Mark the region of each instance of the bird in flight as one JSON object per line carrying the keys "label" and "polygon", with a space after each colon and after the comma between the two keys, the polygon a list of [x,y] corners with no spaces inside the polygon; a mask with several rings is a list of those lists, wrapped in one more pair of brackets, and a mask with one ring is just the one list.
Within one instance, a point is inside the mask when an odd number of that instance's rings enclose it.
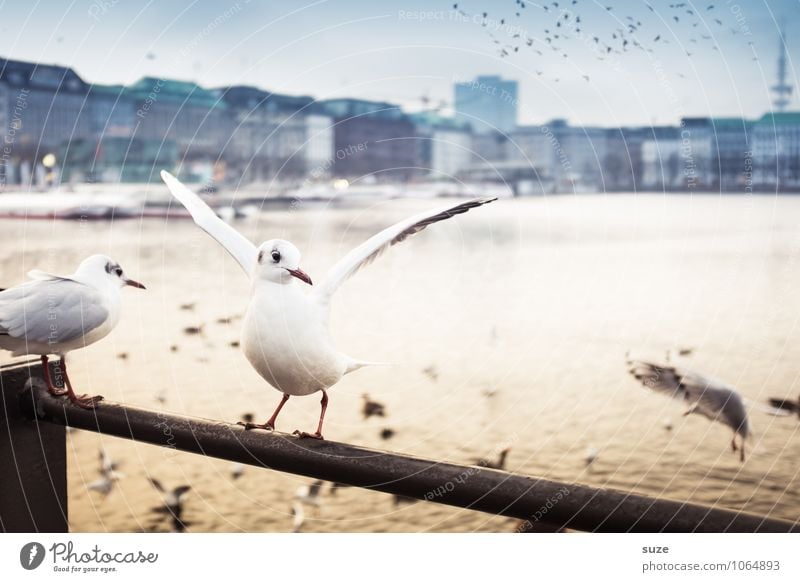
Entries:
{"label": "bird in flight", "polygon": [[[735,453],[739,449],[741,462],[745,461],[745,440],[750,434],[748,417],[744,401],[739,393],[732,387],[718,380],[690,371],[671,366],[664,366],[644,361],[628,361],[629,372],[646,387],[654,391],[685,401],[688,407],[683,416],[695,413],[728,426],[734,431],[730,446]],[[737,447],[736,436],[740,437],[740,443]]]}

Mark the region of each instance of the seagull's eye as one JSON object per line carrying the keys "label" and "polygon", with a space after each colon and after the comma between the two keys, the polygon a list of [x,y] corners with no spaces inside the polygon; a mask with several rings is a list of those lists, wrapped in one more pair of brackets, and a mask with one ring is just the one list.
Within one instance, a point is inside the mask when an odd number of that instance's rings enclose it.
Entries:
{"label": "seagull's eye", "polygon": [[114,268],[114,272],[117,276],[121,277],[123,273],[123,271],[121,267],[118,266]]}
{"label": "seagull's eye", "polygon": [[271,256],[274,262],[277,263],[281,260],[281,255],[279,254],[281,253],[276,250],[272,251]]}

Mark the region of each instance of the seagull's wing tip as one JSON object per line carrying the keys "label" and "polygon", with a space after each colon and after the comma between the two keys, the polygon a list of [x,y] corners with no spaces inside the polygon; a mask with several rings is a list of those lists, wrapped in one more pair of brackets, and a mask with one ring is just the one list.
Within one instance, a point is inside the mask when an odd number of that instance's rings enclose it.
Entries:
{"label": "seagull's wing tip", "polygon": [[161,170],[160,175],[161,179],[166,182],[170,179],[175,179],[173,175],[167,171],[165,170]]}

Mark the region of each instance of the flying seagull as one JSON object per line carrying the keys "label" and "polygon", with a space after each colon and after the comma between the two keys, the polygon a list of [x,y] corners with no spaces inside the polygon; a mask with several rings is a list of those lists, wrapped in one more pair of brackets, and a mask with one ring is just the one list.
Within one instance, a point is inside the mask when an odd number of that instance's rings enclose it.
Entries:
{"label": "flying seagull", "polygon": [[87,489],[99,492],[105,499],[111,492],[115,483],[126,476],[118,470],[119,466],[117,462],[113,461],[107,453],[105,449],[101,448],[99,454],[100,467],[99,472],[101,476],[98,480],[92,482],[87,485]]}
{"label": "flying seagull", "polygon": [[[28,275],[32,280],[0,292],[0,349],[11,350],[12,356],[29,355],[40,355],[48,391],[55,396],[67,395],[74,404],[91,410],[103,396],[76,395],[67,374],[66,356],[70,351],[85,347],[103,338],[113,330],[119,319],[121,311],[121,287],[128,286],[144,289],[144,285],[126,277],[120,265],[105,255],[93,255],[82,261],[74,273],[67,276],[52,275],[38,270],[29,271]],[[51,377],[47,356],[51,354],[59,355],[61,360],[55,376],[56,384],[66,384],[66,390],[56,387]]]}
{"label": "flying seagull", "polygon": [[315,433],[294,432],[301,437],[322,438],[322,426],[328,402],[327,389],[339,382],[344,375],[371,364],[345,355],[335,348],[328,329],[329,309],[333,295],[342,283],[389,248],[428,226],[496,200],[490,197],[460,202],[438,210],[423,212],[383,230],[352,250],[331,268],[324,282],[306,294],[297,281],[312,286],[312,279],[300,267],[300,251],[290,242],[278,239],[268,240],[257,247],[221,219],[198,197],[168,172],[162,171],[161,176],[174,196],[187,208],[196,224],[226,249],[251,279],[251,297],[243,323],[241,346],[252,366],[268,383],[284,394],[270,420],[263,424],[243,423],[246,429],[257,428],[273,430],[277,416],[290,396],[303,396],[322,391],[320,419]]}
{"label": "flying seagull", "polygon": [[[669,366],[665,366],[643,361],[629,361],[629,372],[646,387],[666,395],[685,401],[688,407],[683,416],[695,413],[700,414],[713,421],[720,422],[730,427],[734,432],[731,442],[733,452],[740,451],[740,460],[745,461],[745,440],[750,434],[747,412],[742,398],[734,388],[718,380],[707,377],[698,373]],[[737,448],[736,436],[740,436],[740,444]]]}

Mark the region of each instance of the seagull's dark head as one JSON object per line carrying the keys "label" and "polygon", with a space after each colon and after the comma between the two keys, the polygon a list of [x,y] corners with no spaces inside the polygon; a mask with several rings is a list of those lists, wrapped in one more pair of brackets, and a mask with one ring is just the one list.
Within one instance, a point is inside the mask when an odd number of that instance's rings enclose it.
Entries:
{"label": "seagull's dark head", "polygon": [[279,239],[274,239],[262,243],[258,250],[258,255],[256,273],[258,278],[267,280],[276,283],[287,284],[297,279],[312,286],[312,280],[300,267],[301,253],[291,242]]}
{"label": "seagull's dark head", "polygon": [[77,279],[89,282],[99,287],[110,284],[119,287],[130,286],[142,289],[146,289],[144,285],[126,276],[121,266],[115,261],[109,257],[104,255],[93,255],[82,261],[75,273]]}

